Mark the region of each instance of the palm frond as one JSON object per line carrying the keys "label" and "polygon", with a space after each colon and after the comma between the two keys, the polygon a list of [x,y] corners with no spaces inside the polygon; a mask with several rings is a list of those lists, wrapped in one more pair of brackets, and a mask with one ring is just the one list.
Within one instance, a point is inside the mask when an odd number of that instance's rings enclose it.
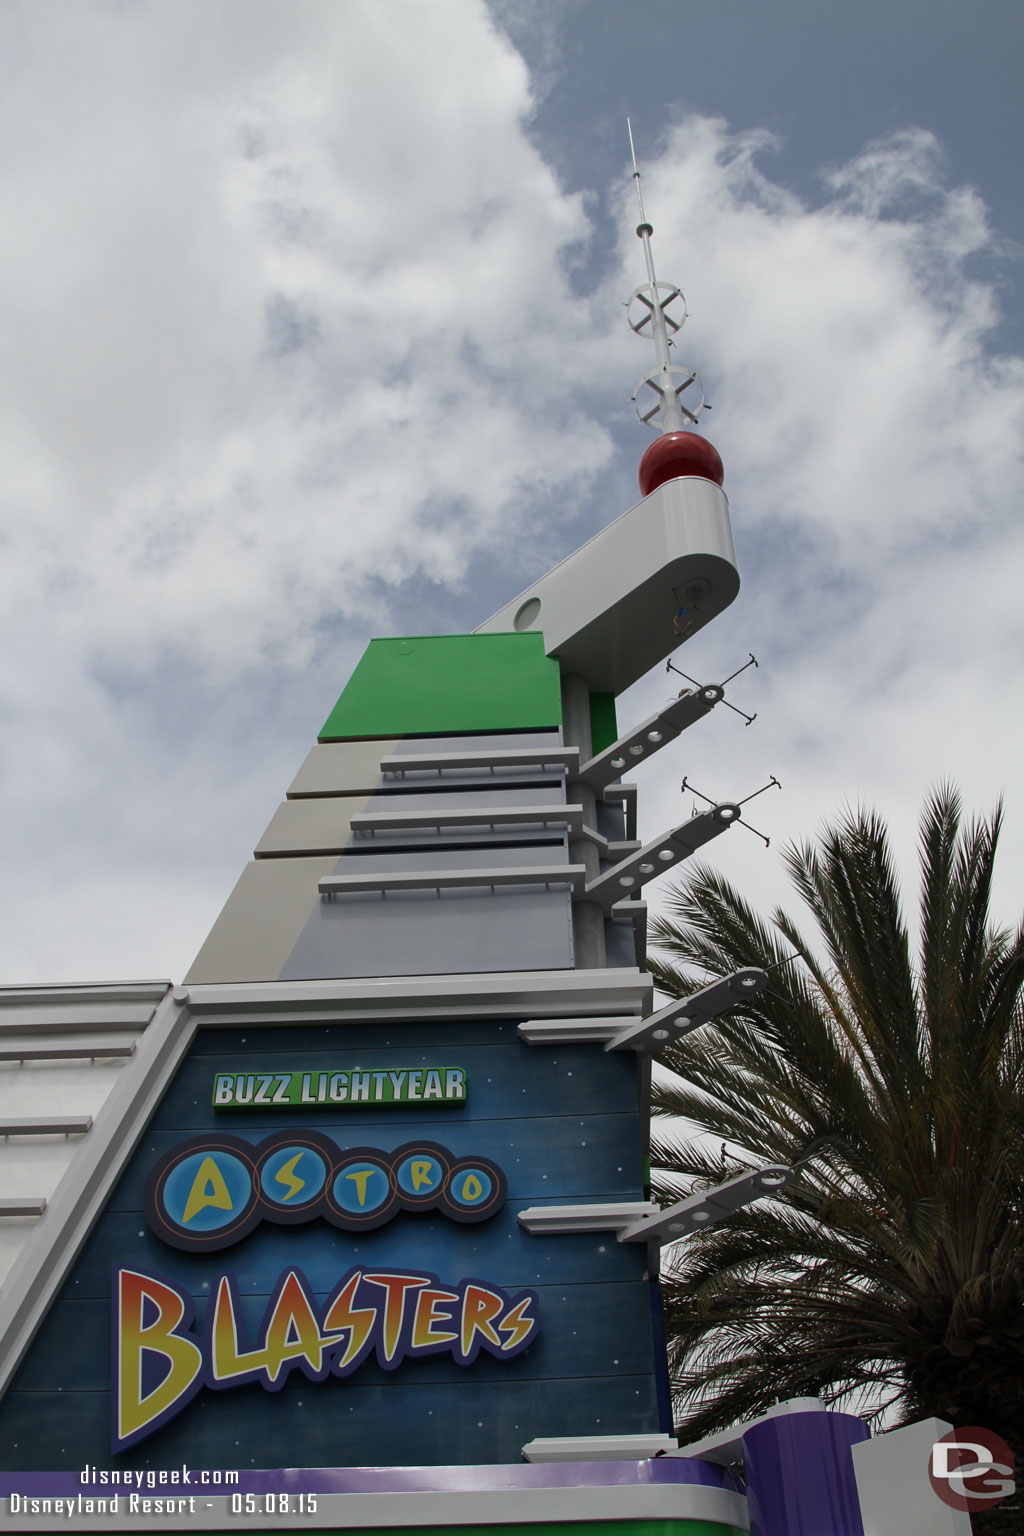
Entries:
{"label": "palm frond", "polygon": [[[849,809],[813,841],[785,850],[787,870],[818,935],[815,948],[786,911],[764,920],[706,864],[692,869],[653,923],[653,973],[664,992],[677,997],[745,965],[775,965],[797,951],[805,958],[776,970],[771,990],[666,1049],[658,1059],[667,1071],[653,1086],[652,1183],[659,1198],[668,1201],[770,1160],[799,1170],[789,1189],[676,1246],[667,1259],[663,1287],[674,1392],[690,1439],[763,1410],[780,1397],[809,1393],[951,1418],[988,1424],[1018,1442],[1024,1417],[1018,1383],[1024,1361],[1024,925],[1013,935],[994,927],[988,915],[1002,810],[965,826],[956,788],[941,784],[927,800],[922,817],[920,951],[914,963],[887,831],[877,814]],[[1000,1404],[998,1423],[985,1403]]]}

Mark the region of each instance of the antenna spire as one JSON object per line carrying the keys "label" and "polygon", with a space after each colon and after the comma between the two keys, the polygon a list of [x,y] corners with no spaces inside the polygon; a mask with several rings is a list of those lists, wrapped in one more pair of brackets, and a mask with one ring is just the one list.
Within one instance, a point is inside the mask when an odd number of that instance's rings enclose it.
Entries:
{"label": "antenna spire", "polygon": [[724,473],[721,460],[713,446],[686,429],[695,426],[705,406],[703,390],[695,370],[671,363],[669,348],[688,316],[682,290],[675,284],[657,282],[651,244],[653,229],[644,210],[640,177],[630,119],[626,119],[640,220],[635,232],[642,242],[648,281],[633,291],[628,301],[627,320],[634,333],[653,340],[657,366],[640,380],[632,396],[641,422],[662,434],[657,443],[651,444],[641,460],[639,479],[644,496],[668,479],[687,476],[712,479],[721,486]]}
{"label": "antenna spire", "polygon": [[630,120],[627,116],[627,125],[633,168],[633,176],[639,209],[640,223],[637,228],[637,235],[642,239],[650,286],[657,288],[650,239],[654,229],[646,219],[642,196],[640,171],[638,167]]}
{"label": "antenna spire", "polygon": [[[680,331],[687,315],[685,301],[678,285],[657,282],[651,245],[653,227],[647,219],[643,204],[640,176],[630,120],[627,116],[627,126],[640,219],[636,232],[643,246],[648,282],[635,290],[628,301],[627,317],[633,333],[653,339],[658,367],[639,381],[633,397],[641,421],[664,433],[680,431],[695,424],[704,406],[703,393],[695,371],[671,364],[669,352],[673,337]],[[651,390],[656,398],[653,404],[637,399],[644,388]]]}

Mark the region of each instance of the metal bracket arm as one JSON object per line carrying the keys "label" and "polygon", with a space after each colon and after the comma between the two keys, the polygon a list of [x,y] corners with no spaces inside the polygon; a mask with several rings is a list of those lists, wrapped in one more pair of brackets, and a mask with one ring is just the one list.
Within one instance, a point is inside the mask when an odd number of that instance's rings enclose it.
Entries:
{"label": "metal bracket arm", "polygon": [[686,998],[677,999],[658,1012],[639,1022],[631,1022],[629,1026],[608,1040],[605,1048],[655,1051],[735,1007],[765,988],[769,979],[767,970],[751,967],[738,971],[707,986]]}
{"label": "metal bracket arm", "polygon": [[770,1165],[750,1173],[742,1174],[712,1189],[696,1193],[651,1217],[645,1216],[618,1231],[618,1241],[654,1240],[660,1245],[671,1243],[700,1229],[718,1223],[734,1211],[768,1195],[775,1194],[792,1181],[794,1174],[790,1168],[779,1165]]}
{"label": "metal bracket arm", "polygon": [[648,844],[587,884],[583,899],[597,903],[611,917],[613,906],[622,899],[635,896],[639,888],[675,863],[689,856],[706,843],[728,828],[740,815],[739,807],[730,803],[723,803],[697,815]]}
{"label": "metal bracket arm", "polygon": [[663,710],[650,717],[611,746],[582,765],[577,776],[597,791],[602,790],[639,762],[676,738],[691,725],[706,715],[724,696],[722,686],[706,686],[693,690],[688,690]]}
{"label": "metal bracket arm", "polygon": [[518,1221],[531,1234],[560,1233],[615,1232],[618,1242],[651,1241],[664,1245],[723,1219],[733,1211],[768,1195],[775,1194],[793,1180],[794,1175],[790,1167],[769,1165],[753,1172],[742,1174],[712,1189],[696,1193],[664,1210],[650,1201],[530,1207],[519,1212]]}

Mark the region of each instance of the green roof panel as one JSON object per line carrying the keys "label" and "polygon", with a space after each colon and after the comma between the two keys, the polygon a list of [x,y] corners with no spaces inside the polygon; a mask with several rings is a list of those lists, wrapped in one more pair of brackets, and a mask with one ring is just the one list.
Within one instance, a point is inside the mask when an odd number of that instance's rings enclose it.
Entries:
{"label": "green roof panel", "polygon": [[561,725],[560,675],[557,661],[546,657],[541,633],[484,634],[372,639],[319,735],[320,742],[410,735],[453,734],[557,728]]}
{"label": "green roof panel", "polygon": [[589,696],[592,752],[596,755],[615,743],[618,737],[618,732],[614,694],[607,692],[591,692]]}

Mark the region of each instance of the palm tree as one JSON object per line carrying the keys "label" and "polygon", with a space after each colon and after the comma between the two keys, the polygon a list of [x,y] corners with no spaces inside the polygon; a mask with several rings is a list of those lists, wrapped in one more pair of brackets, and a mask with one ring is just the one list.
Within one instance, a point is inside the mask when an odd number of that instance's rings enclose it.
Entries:
{"label": "palm tree", "polygon": [[[815,1394],[896,1423],[932,1416],[997,1430],[1020,1456],[1024,1423],[1024,928],[1014,935],[991,926],[987,910],[1002,812],[962,827],[960,795],[945,786],[931,795],[922,817],[920,943],[914,960],[884,823],[872,812],[849,812],[811,843],[786,849],[788,871],[816,926],[821,959],[781,909],[766,923],[710,867],[698,867],[652,925],[662,959],[650,965],[663,991],[682,998],[700,981],[752,965],[775,966],[769,991],[666,1049],[659,1059],[671,1071],[655,1089],[654,1189],[668,1199],[763,1163],[788,1163],[798,1175],[780,1197],[751,1206],[674,1249],[663,1283],[673,1389],[689,1441],[763,1411],[781,1398]],[[1009,1511],[1005,1504],[975,1524],[989,1531]],[[697,1140],[678,1124],[681,1116],[705,1133]]]}

